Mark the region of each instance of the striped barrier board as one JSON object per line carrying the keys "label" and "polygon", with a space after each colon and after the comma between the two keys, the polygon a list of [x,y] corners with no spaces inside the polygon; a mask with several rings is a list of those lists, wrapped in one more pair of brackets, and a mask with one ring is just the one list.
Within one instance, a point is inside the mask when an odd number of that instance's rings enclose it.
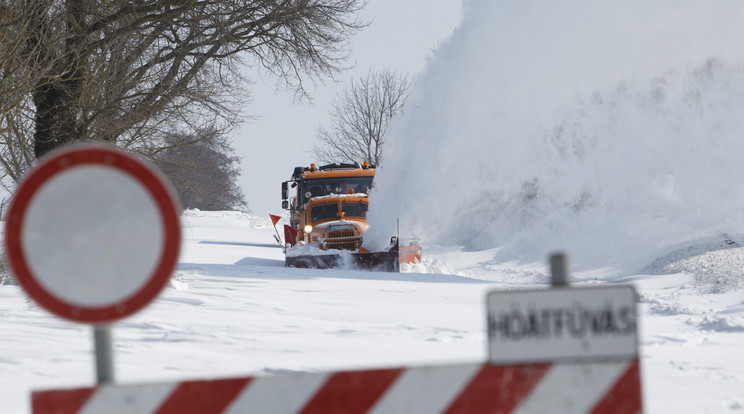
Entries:
{"label": "striped barrier board", "polygon": [[32,409],[34,414],[110,413],[180,413],[415,413],[539,413],[550,412],[573,413],[637,413],[642,411],[640,372],[638,359],[610,360],[587,363],[539,363],[516,365],[468,364],[304,374],[129,385],[100,385],[96,387],[64,390],[37,391],[32,394]]}

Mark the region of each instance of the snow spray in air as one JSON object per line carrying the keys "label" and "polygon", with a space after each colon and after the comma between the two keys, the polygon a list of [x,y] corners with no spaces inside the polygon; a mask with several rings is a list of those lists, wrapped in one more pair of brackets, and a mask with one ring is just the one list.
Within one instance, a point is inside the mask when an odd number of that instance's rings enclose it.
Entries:
{"label": "snow spray in air", "polygon": [[391,127],[371,200],[369,244],[381,243],[394,233],[396,218],[400,218],[402,231],[423,236],[425,244],[456,244],[472,250],[498,248],[494,260],[541,261],[555,248],[570,252],[575,269],[609,268],[621,273],[636,271],[677,244],[722,233],[741,233],[744,228],[744,56],[744,9],[738,0],[711,2],[693,0],[611,1],[464,0],[463,23],[442,46],[416,82],[405,112]]}

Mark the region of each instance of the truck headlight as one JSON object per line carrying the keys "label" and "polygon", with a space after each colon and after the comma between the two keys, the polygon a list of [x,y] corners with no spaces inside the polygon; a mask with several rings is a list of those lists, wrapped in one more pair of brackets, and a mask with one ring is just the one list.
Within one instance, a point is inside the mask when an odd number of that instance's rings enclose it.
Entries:
{"label": "truck headlight", "polygon": [[312,232],[313,227],[310,225],[306,225],[304,228],[304,233],[309,234]]}

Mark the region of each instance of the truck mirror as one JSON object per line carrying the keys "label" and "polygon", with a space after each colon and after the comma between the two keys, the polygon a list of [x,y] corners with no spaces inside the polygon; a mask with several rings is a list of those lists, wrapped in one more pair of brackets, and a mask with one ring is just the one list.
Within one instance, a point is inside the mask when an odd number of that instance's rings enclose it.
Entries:
{"label": "truck mirror", "polygon": [[284,182],[282,182],[282,199],[285,200],[288,198],[288,185],[286,181]]}
{"label": "truck mirror", "polygon": [[289,208],[289,204],[287,200],[283,200],[282,203],[282,207],[283,209],[287,209]]}

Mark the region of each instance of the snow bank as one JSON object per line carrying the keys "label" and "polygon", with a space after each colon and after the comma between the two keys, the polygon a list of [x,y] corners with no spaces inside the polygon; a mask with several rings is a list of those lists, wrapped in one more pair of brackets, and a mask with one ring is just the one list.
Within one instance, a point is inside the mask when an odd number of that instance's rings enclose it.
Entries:
{"label": "snow bank", "polygon": [[741,234],[744,221],[744,191],[739,190],[744,172],[742,131],[744,127],[744,51],[737,42],[744,37],[744,9],[737,0],[710,2],[689,0],[564,2],[465,0],[463,23],[442,47],[416,83],[405,116],[391,127],[386,148],[386,159],[378,173],[371,199],[369,246],[384,242],[395,230],[395,218],[400,218],[402,232],[419,234],[429,243],[458,244],[470,250],[497,248],[494,259],[521,262],[543,261],[550,250],[568,250],[576,270],[602,267],[616,274],[637,271],[678,244],[723,233]]}
{"label": "snow bank", "polygon": [[248,223],[251,228],[269,228],[273,226],[268,215],[266,217],[258,216],[239,211],[202,211],[198,209],[188,209],[182,212],[182,219],[187,220],[190,218],[205,218],[213,221],[209,224],[224,223],[226,219],[234,220]]}

